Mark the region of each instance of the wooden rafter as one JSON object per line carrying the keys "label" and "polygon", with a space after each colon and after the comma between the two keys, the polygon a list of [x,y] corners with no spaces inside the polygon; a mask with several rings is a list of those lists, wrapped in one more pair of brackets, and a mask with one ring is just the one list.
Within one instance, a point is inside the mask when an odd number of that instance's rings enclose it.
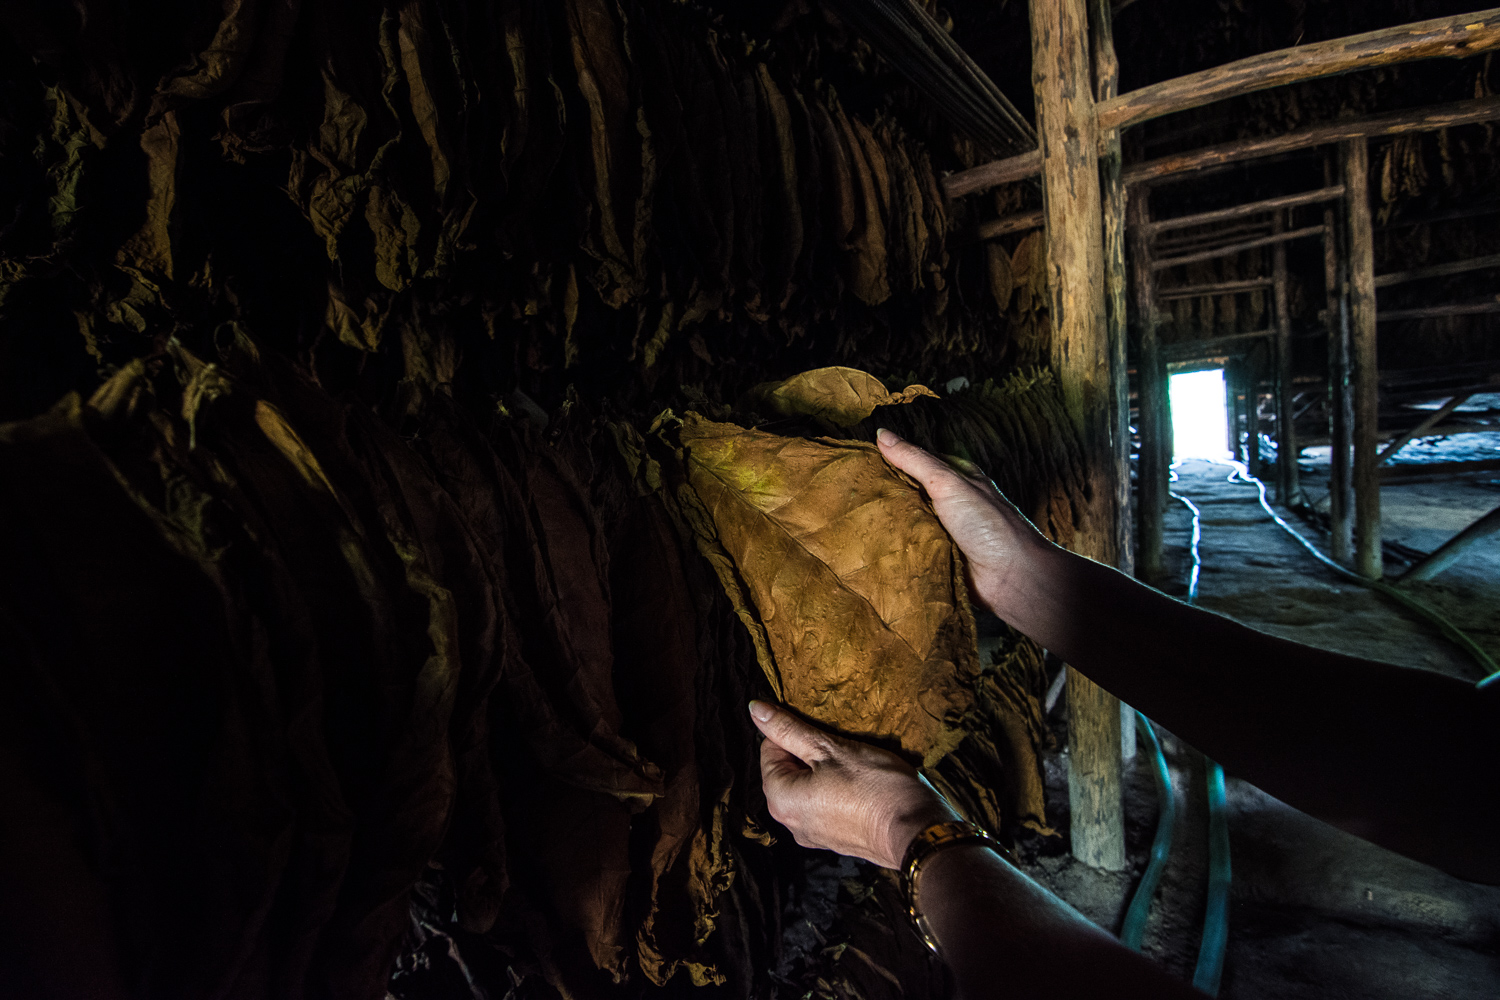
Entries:
{"label": "wooden rafter", "polygon": [[1267,89],[1388,65],[1437,58],[1465,58],[1500,48],[1500,8],[1424,21],[1261,54],[1141,88],[1097,105],[1099,130],[1125,128],[1160,116]]}
{"label": "wooden rafter", "polygon": [[1340,184],[1316,190],[1292,195],[1286,195],[1222,209],[1150,222],[1148,232],[1154,234],[1169,230],[1204,225],[1287,208],[1335,200],[1343,196],[1344,190]]}
{"label": "wooden rafter", "polygon": [[1231,255],[1257,248],[1323,234],[1324,228],[1321,224],[1280,233],[1276,233],[1224,246],[1170,258],[1154,260],[1151,265],[1154,270],[1161,270],[1173,267]]}

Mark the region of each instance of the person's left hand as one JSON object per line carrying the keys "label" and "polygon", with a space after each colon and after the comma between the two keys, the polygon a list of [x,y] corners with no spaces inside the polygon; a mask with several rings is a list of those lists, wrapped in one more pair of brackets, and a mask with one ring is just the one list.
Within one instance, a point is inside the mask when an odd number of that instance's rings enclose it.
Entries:
{"label": "person's left hand", "polygon": [[900,757],[876,747],[829,734],[779,707],[763,701],[752,701],[749,708],[754,722],[766,738],[761,747],[761,771],[770,815],[791,832],[799,845],[859,857],[887,868],[898,868],[908,847],[917,834],[933,823],[961,818],[923,777]]}

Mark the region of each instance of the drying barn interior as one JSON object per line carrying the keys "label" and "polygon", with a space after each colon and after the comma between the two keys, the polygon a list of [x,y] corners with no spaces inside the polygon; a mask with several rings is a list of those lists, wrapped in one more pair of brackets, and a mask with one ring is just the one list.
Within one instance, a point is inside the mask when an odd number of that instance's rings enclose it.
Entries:
{"label": "drying barn interior", "polygon": [[[0,997],[883,1000],[954,996],[955,980],[912,923],[899,872],[798,844],[768,812],[752,698],[903,755],[1022,872],[1175,977],[1224,998],[1500,996],[1500,888],[1456,877],[1318,821],[1251,784],[986,609],[924,492],[880,457],[882,427],[993,483],[1050,540],[1175,597],[1297,642],[1485,685],[1500,661],[1500,14],[1432,0],[172,0],[10,0],[0,22]],[[1461,803],[1435,791],[1419,823],[1441,840]],[[1395,737],[1410,721],[1395,713],[1359,724]]]}

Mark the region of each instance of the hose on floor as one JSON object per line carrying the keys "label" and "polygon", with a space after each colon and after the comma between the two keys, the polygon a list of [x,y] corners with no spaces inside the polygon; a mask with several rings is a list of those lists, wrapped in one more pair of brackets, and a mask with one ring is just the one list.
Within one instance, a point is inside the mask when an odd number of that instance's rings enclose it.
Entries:
{"label": "hose on floor", "polygon": [[1219,461],[1234,470],[1227,480],[1232,483],[1238,480],[1258,489],[1260,504],[1276,523],[1291,535],[1297,542],[1320,562],[1343,578],[1374,590],[1430,622],[1447,638],[1470,654],[1484,670],[1486,676],[1475,685],[1481,689],[1500,682],[1500,666],[1470,637],[1434,608],[1398,587],[1380,580],[1369,579],[1343,566],[1318,550],[1316,546],[1275,511],[1268,502],[1266,485],[1251,474],[1243,463],[1231,461]]}
{"label": "hose on floor", "polygon": [[[1216,762],[1205,758],[1208,814],[1208,894],[1202,935],[1193,981],[1194,987],[1217,997],[1221,980],[1228,933],[1228,907],[1232,868],[1227,821],[1227,802],[1223,768]],[[1188,507],[1192,515],[1191,565],[1187,601],[1191,606],[1197,603],[1202,564],[1200,547],[1202,522],[1200,509],[1187,497],[1172,492],[1173,497]]]}
{"label": "hose on floor", "polygon": [[1134,710],[1134,720],[1139,734],[1152,751],[1154,775],[1159,806],[1158,820],[1149,862],[1129,904],[1120,933],[1121,943],[1135,950],[1140,950],[1151,904],[1169,859],[1176,818],[1175,796],[1166,759],[1154,729],[1144,714]]}

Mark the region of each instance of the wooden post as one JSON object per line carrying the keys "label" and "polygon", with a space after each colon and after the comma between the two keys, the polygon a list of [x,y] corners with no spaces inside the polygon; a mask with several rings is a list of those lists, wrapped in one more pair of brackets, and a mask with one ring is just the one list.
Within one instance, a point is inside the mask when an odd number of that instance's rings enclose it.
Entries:
{"label": "wooden post", "polygon": [[1138,365],[1140,447],[1137,484],[1138,575],[1147,582],[1159,583],[1163,576],[1163,527],[1167,493],[1168,473],[1162,462],[1165,432],[1166,378],[1160,349],[1155,274],[1151,267],[1149,187],[1131,190],[1128,207],[1130,243],[1140,342]]}
{"label": "wooden post", "polygon": [[[1123,154],[1118,129],[1099,136],[1100,176],[1102,199],[1106,310],[1111,373],[1115,491],[1115,544],[1118,569],[1128,574],[1134,574],[1134,542],[1131,516],[1130,443],[1125,244],[1127,191],[1122,180]],[[1111,0],[1091,0],[1089,9],[1096,102],[1117,97],[1119,68],[1113,44]],[[1136,756],[1136,730],[1133,707],[1121,702],[1121,752],[1124,762]]]}
{"label": "wooden post", "polygon": [[[1293,376],[1288,278],[1285,243],[1277,243],[1272,248],[1272,284],[1276,335],[1274,356],[1276,368],[1275,391],[1277,426],[1278,499],[1285,506],[1301,502],[1300,474],[1297,461],[1300,453],[1297,443],[1293,415]],[[1278,211],[1275,220],[1275,230],[1285,230],[1286,221],[1282,211]]]}
{"label": "wooden post", "polygon": [[[1084,444],[1090,495],[1076,538],[1077,550],[1107,564],[1117,562],[1113,387],[1105,298],[1102,209],[1091,69],[1087,47],[1089,32],[1086,0],[1031,0],[1032,80],[1037,102],[1044,203],[1047,227],[1047,272],[1052,325],[1052,361],[1067,408]],[[1117,699],[1071,668],[1067,685],[1069,721],[1071,840],[1074,857],[1094,867],[1120,871],[1125,865],[1121,787],[1120,709]]]}
{"label": "wooden post", "polygon": [[1341,144],[1341,160],[1347,197],[1346,227],[1349,276],[1349,321],[1352,367],[1351,375],[1354,416],[1353,439],[1353,481],[1355,497],[1355,570],[1367,578],[1378,579],[1383,574],[1378,460],[1378,378],[1376,336],[1376,302],[1373,239],[1368,187],[1369,164],[1367,139],[1355,139]]}
{"label": "wooden post", "polygon": [[[1324,252],[1328,339],[1330,470],[1330,546],[1332,558],[1345,565],[1351,562],[1353,550],[1353,501],[1351,472],[1352,414],[1349,387],[1349,345],[1345,282],[1340,253],[1335,209],[1330,205],[1324,209]],[[1331,163],[1325,162],[1325,182],[1333,173]]]}

